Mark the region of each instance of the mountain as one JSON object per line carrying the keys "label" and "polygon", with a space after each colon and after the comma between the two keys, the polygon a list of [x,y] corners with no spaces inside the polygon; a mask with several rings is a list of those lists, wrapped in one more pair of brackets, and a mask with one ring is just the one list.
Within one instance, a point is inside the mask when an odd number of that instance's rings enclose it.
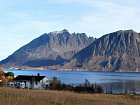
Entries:
{"label": "mountain", "polygon": [[128,71],[126,72],[133,71],[140,71],[140,34],[132,30],[121,30],[116,32],[115,32],[105,35],[100,38],[96,40],[91,44],[80,51],[76,54],[74,56],[69,62],[65,64],[65,68],[79,68],[91,70],[111,71]]}
{"label": "mountain", "polygon": [[90,44],[94,41],[94,38],[90,37],[87,37],[85,33],[74,33],[70,34],[65,28],[64,30],[60,31],[51,32],[47,34],[46,33],[35,39],[28,44],[22,47],[11,55],[5,59],[0,62],[0,66],[1,65],[5,67],[19,67],[23,66],[32,67],[44,67],[57,65],[61,65],[66,61],[72,58],[74,54],[75,54],[82,49]]}

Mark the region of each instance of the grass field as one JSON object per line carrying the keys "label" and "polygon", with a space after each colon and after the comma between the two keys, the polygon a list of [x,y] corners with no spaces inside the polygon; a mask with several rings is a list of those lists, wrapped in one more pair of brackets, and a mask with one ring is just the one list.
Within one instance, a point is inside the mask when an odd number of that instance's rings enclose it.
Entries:
{"label": "grass field", "polygon": [[40,90],[30,90],[18,89],[6,87],[0,87],[0,105],[140,105],[140,96],[136,95],[117,95],[99,94],[85,94],[69,92],[62,91],[58,91]]}

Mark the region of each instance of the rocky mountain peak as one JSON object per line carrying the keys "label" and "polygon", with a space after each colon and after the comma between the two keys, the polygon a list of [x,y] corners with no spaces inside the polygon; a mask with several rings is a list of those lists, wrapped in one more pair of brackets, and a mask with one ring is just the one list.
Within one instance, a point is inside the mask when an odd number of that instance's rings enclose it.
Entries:
{"label": "rocky mountain peak", "polygon": [[114,71],[118,70],[127,71],[133,71],[140,70],[140,34],[132,30],[121,30],[108,34],[107,34],[96,40],[90,45],[83,49],[74,56],[70,63],[65,64],[66,66],[77,67],[81,67],[87,69],[95,70],[95,69],[99,70],[103,70],[110,71],[108,70]]}
{"label": "rocky mountain peak", "polygon": [[59,34],[63,35],[65,35],[63,34],[67,35],[65,34],[70,35],[69,31],[65,29],[64,29],[60,31],[54,31],[49,33],[49,35],[61,35]]}
{"label": "rocky mountain peak", "polygon": [[140,71],[140,33],[138,33],[132,30],[121,30],[107,34],[97,39],[95,39],[91,37],[87,37],[85,33],[69,33],[68,30],[64,29],[65,30],[59,31],[51,32],[47,34],[46,33],[30,42],[30,43],[24,46],[18,50],[10,56],[4,60],[0,62],[0,66],[1,65],[8,67],[16,66],[16,67],[20,66],[33,67],[57,67],[73,69],[73,68],[80,69],[91,70],[112,71]]}
{"label": "rocky mountain peak", "polygon": [[64,33],[68,33],[70,32],[66,29],[64,29],[60,32]]}
{"label": "rocky mountain peak", "polygon": [[[10,56],[4,60],[0,62],[0,65],[5,65],[12,66],[10,65],[19,66],[31,66],[35,67],[46,66],[60,65],[66,61],[67,60],[71,59],[73,56],[75,54],[82,49],[90,44],[94,41],[94,38],[89,38],[85,35],[87,34],[82,35],[78,33],[74,35],[69,33],[68,30],[65,29],[61,31],[56,31],[48,33],[49,34],[45,33],[39,37],[35,39],[26,45],[22,47]],[[85,37],[82,37],[83,36]]]}

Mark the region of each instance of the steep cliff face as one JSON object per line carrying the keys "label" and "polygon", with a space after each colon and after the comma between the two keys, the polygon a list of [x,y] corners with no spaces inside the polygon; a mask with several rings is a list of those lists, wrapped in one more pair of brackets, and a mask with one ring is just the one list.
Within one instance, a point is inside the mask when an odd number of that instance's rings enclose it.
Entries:
{"label": "steep cliff face", "polygon": [[140,69],[140,34],[131,30],[127,30],[123,31],[121,30],[119,31],[105,35],[95,41],[90,45],[85,48],[76,54],[75,55],[69,62],[65,64],[65,67],[77,68],[81,68],[93,70],[112,71],[139,71]]}
{"label": "steep cliff face", "polygon": [[91,37],[87,37],[86,34],[82,33],[75,33],[71,34],[65,29],[61,31],[59,31],[51,32],[47,34],[46,33],[30,42],[30,43],[24,46],[15,52],[7,58],[4,60],[0,62],[0,65],[11,66],[27,66],[36,67],[47,66],[60,65],[64,63],[64,61],[71,59],[75,53],[76,53],[93,42],[94,40],[95,39]]}
{"label": "steep cliff face", "polygon": [[76,33],[70,34],[67,30],[63,30],[61,31],[51,32],[47,34],[46,33],[35,39],[28,44],[22,47],[4,60],[0,62],[0,65],[7,67],[18,66],[18,67],[22,66],[31,67],[54,67],[61,66],[61,68],[65,68],[72,69],[74,68],[79,69],[93,70],[110,71],[140,71],[140,34],[132,30],[126,30],[122,31],[122,30],[105,35],[100,38],[95,40],[95,39],[91,37],[87,37],[84,33]]}

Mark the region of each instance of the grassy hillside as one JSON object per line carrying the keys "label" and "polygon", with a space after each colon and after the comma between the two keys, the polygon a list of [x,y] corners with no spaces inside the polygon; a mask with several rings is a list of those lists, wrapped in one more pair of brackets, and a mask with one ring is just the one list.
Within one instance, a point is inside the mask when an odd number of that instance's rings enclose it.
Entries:
{"label": "grassy hillside", "polygon": [[140,105],[140,96],[128,95],[116,95],[98,94],[80,94],[71,92],[57,91],[39,90],[29,90],[17,89],[5,87],[0,87],[0,105]]}

